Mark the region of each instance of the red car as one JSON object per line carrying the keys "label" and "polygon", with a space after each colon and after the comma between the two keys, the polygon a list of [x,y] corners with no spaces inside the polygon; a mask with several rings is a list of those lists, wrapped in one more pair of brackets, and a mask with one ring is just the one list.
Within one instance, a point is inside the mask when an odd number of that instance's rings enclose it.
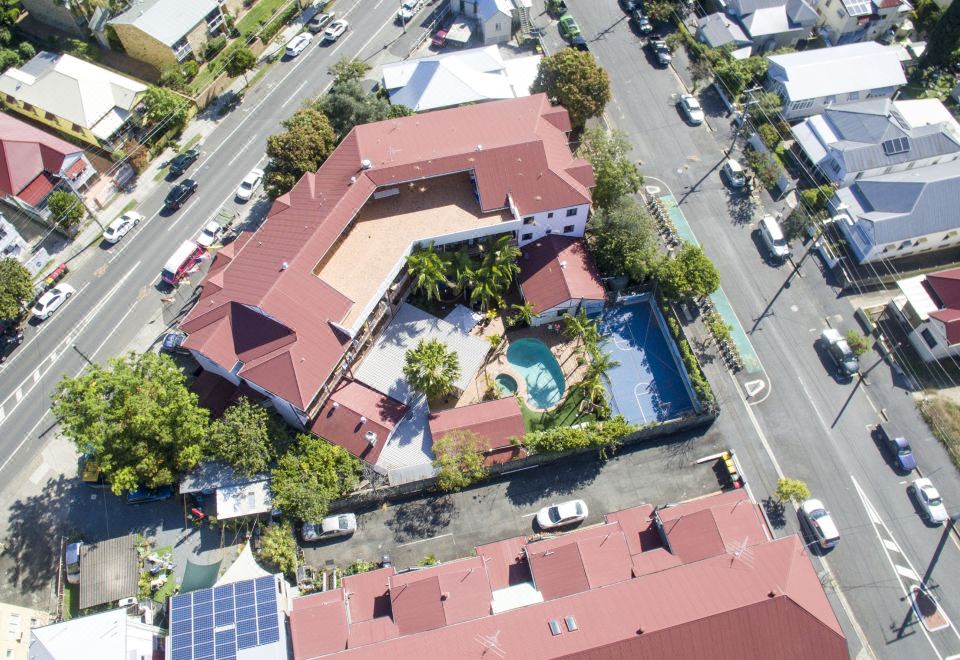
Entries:
{"label": "red car", "polygon": [[438,30],[433,36],[431,40],[432,45],[441,48],[445,45],[447,36],[447,30]]}

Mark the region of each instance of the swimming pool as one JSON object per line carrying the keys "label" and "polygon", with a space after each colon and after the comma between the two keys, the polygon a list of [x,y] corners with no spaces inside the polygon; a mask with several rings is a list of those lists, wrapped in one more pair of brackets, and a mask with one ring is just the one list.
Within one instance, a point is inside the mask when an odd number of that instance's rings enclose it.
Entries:
{"label": "swimming pool", "polygon": [[518,389],[518,385],[515,379],[511,376],[507,374],[500,374],[496,376],[495,381],[498,389],[501,394],[505,396],[509,396],[515,394]]}
{"label": "swimming pool", "polygon": [[565,380],[561,367],[547,345],[538,339],[524,338],[510,343],[507,352],[507,361],[524,379],[527,389],[527,401],[532,407],[542,410],[557,404],[562,398],[565,391]]}

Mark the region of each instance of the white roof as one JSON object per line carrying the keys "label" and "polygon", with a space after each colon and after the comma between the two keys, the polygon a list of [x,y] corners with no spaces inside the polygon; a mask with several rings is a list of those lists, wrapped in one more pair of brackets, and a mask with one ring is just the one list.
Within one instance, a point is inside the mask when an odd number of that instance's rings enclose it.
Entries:
{"label": "white roof", "polygon": [[216,508],[218,521],[242,516],[253,515],[270,512],[272,508],[272,497],[269,486],[269,479],[252,483],[218,488],[216,492]]}
{"label": "white roof", "polygon": [[511,0],[477,0],[477,12],[482,21],[486,22],[500,12],[510,17],[513,7]]}
{"label": "white roof", "polygon": [[836,136],[822,115],[817,114],[791,127],[791,132],[808,157],[813,163],[818,164],[827,156],[826,146],[837,141]]}
{"label": "white roof", "polygon": [[532,583],[526,582],[492,591],[492,599],[491,606],[493,615],[520,607],[544,602],[542,593],[538,591]]}
{"label": "white roof", "polygon": [[529,88],[535,78],[540,56],[530,56],[503,61],[496,45],[383,65],[384,86],[389,91],[391,104],[408,106],[416,112],[488,100],[513,98],[529,95]]}
{"label": "white roof", "polygon": [[172,46],[192,31],[207,15],[218,7],[216,0],[140,0],[134,2],[128,10],[110,20],[107,24],[130,24],[168,46]]}
{"label": "white roof", "polygon": [[924,126],[946,123],[956,135],[960,136],[960,125],[942,102],[936,98],[928,98],[930,99],[900,100],[894,102],[894,106],[904,120],[913,128]]}
{"label": "white roof", "polygon": [[924,285],[926,278],[924,274],[896,281],[897,285],[921,321],[925,321],[929,318],[929,314],[939,309],[938,305],[932,298],[928,290]]}
{"label": "white roof", "polygon": [[110,126],[118,126],[134,106],[138,95],[146,90],[147,86],[134,80],[66,54],[58,54],[42,51],[19,69],[10,67],[0,78],[0,92],[8,95],[88,129],[93,129],[98,135]]}
{"label": "white roof", "polygon": [[249,543],[245,543],[243,549],[234,561],[224,573],[219,577],[214,586],[218,586],[251,579],[273,575],[260,566],[256,561],[254,557]]}
{"label": "white roof", "polygon": [[796,101],[902,85],[906,82],[903,70],[895,50],[874,42],[867,42],[769,56],[770,67],[769,76],[783,84],[791,101]]}
{"label": "white roof", "polygon": [[98,660],[105,658],[153,657],[154,636],[160,631],[128,616],[124,607],[113,610],[72,619],[64,622],[33,629],[29,652],[30,660]]}

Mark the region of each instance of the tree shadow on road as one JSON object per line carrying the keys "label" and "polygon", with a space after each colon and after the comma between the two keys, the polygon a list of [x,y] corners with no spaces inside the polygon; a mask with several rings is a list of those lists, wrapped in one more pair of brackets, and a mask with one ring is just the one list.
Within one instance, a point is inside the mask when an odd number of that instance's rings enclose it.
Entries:
{"label": "tree shadow on road", "polygon": [[768,520],[771,526],[775,529],[780,529],[786,526],[785,507],[783,502],[773,497],[767,497],[762,503]]}
{"label": "tree shadow on road", "polygon": [[538,469],[520,472],[510,476],[506,491],[506,495],[514,505],[521,506],[529,505],[539,501],[543,498],[555,495],[566,495],[576,492],[594,481],[602,470],[604,462],[598,454],[591,453],[572,459],[546,465]]}
{"label": "tree shadow on road", "polygon": [[412,501],[396,506],[394,517],[386,522],[386,526],[393,531],[395,542],[399,544],[410,541],[433,537],[444,532],[449,526],[455,514],[455,505],[452,497],[447,495],[429,497],[422,500]]}

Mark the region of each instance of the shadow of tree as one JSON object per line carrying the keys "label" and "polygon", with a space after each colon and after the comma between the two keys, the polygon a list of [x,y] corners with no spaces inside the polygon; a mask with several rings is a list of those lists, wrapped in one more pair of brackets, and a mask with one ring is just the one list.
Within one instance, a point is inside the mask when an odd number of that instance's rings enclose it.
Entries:
{"label": "shadow of tree", "polygon": [[442,533],[450,524],[455,514],[455,505],[452,497],[448,495],[441,495],[397,505],[395,515],[386,524],[393,532],[395,542],[399,544],[414,540],[432,537]]}
{"label": "shadow of tree", "polygon": [[584,455],[575,457],[545,466],[541,469],[521,472],[511,476],[506,491],[507,496],[513,504],[520,506],[530,505],[552,495],[563,495],[572,493],[593,482],[601,472],[604,462],[597,452],[589,452]]}
{"label": "shadow of tree", "polygon": [[767,497],[762,503],[768,520],[771,526],[775,529],[781,529],[786,525],[785,510],[785,506],[783,502],[773,497]]}

